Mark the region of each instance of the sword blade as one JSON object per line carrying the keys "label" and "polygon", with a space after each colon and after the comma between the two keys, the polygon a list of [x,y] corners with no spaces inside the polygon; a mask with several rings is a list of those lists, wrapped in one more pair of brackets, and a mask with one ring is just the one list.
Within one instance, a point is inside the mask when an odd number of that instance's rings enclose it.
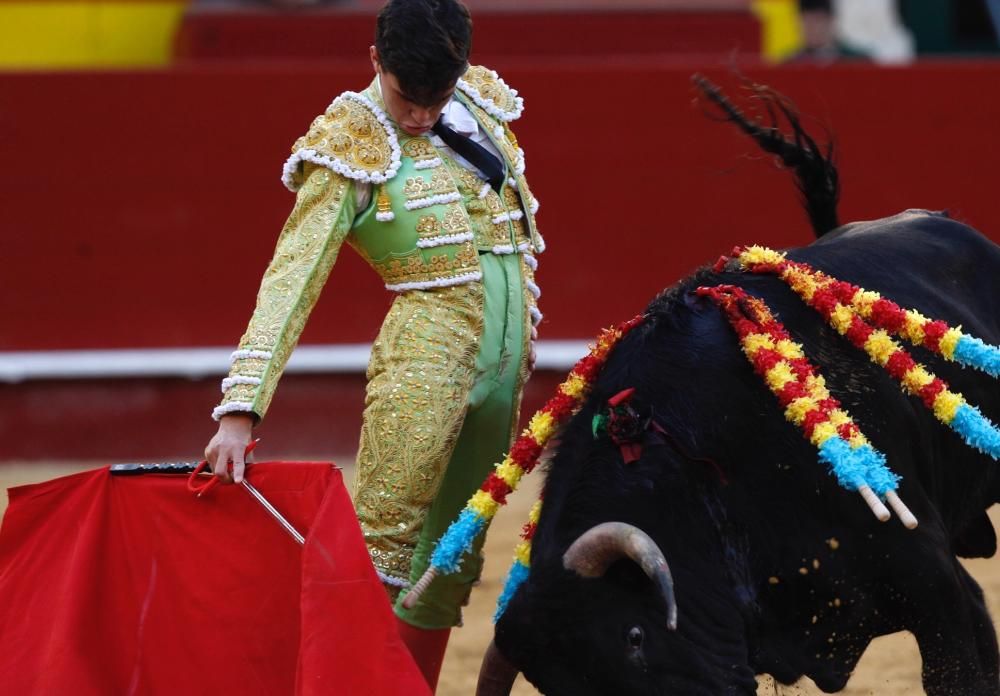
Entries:
{"label": "sword blade", "polygon": [[246,489],[265,509],[300,545],[304,545],[304,537],[264,496],[252,485],[244,478],[241,483]]}

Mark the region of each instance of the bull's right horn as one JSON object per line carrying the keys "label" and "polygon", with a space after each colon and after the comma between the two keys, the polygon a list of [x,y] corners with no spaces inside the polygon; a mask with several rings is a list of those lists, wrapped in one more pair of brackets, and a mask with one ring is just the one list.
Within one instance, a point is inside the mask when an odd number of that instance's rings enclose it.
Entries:
{"label": "bull's right horn", "polygon": [[607,522],[592,527],[575,540],[563,556],[563,566],[583,577],[593,578],[603,576],[610,565],[621,558],[629,558],[636,562],[657,586],[666,603],[668,616],[668,628],[675,631],[677,624],[677,610],[671,573],[665,557],[659,547],[644,531],[632,525],[620,522]]}
{"label": "bull's right horn", "polygon": [[518,673],[517,669],[505,658],[496,646],[495,641],[491,641],[484,656],[477,684],[476,696],[509,696]]}

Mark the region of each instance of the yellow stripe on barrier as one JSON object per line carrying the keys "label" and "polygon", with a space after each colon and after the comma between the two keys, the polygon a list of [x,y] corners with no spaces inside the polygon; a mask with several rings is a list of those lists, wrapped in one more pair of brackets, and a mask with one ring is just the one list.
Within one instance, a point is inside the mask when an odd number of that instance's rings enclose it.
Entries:
{"label": "yellow stripe on barrier", "polygon": [[762,53],[768,62],[777,63],[793,55],[802,46],[802,37],[798,19],[798,6],[795,0],[752,0],[751,9],[761,22],[762,40]]}
{"label": "yellow stripe on barrier", "polygon": [[188,0],[160,0],[145,2],[0,2],[0,69],[79,69],[93,67],[139,67],[162,66],[169,64],[172,58],[174,38]]}

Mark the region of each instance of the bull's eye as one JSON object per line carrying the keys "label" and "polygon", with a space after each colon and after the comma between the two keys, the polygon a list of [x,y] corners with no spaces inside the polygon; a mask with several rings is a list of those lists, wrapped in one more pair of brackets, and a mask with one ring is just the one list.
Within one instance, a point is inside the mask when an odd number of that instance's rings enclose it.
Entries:
{"label": "bull's eye", "polygon": [[638,626],[632,626],[627,633],[627,642],[629,647],[634,650],[638,650],[642,645],[644,637],[643,630]]}

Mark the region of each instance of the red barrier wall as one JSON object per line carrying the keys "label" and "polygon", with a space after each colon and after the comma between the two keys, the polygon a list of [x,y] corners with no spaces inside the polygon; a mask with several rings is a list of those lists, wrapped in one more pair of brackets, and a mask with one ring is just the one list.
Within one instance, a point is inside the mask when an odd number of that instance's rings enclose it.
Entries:
{"label": "red barrier wall", "polygon": [[[5,194],[1,227],[3,271],[0,275],[0,350],[233,345],[250,315],[257,282],[293,198],[277,180],[290,144],[338,91],[363,87],[369,76],[358,69],[289,64],[279,67],[186,69],[141,73],[0,75],[0,189]],[[541,258],[543,338],[590,338],[600,327],[637,313],[658,290],[737,244],[797,245],[812,238],[789,179],[730,126],[712,122],[694,104],[688,77],[698,67],[595,59],[557,65],[504,64],[496,67],[525,97],[527,109],[516,130],[527,151],[528,175],[542,203],[539,219],[550,248]],[[940,63],[893,69],[853,66],[750,69],[750,75],[794,97],[803,112],[832,127],[840,144],[844,220],[884,216],[908,207],[945,208],[1000,241],[996,156],[1000,146],[1000,63]],[[199,451],[212,426],[205,416],[219,395],[217,386],[174,380],[42,383],[0,386],[0,457],[161,457]],[[360,377],[314,379],[311,386],[296,376],[282,386],[267,424],[268,455],[321,456],[354,448],[361,401]],[[370,341],[391,298],[351,251],[345,250],[304,337],[304,342]],[[529,410],[547,395],[555,375],[542,375],[525,405]],[[709,66],[710,74],[732,83],[724,68]]]}
{"label": "red barrier wall", "polygon": [[[523,6],[512,12],[474,10],[474,49],[477,60],[492,63],[496,58],[527,57],[543,61],[576,59],[590,55],[647,56],[658,55],[697,56],[724,55],[735,51],[747,56],[759,55],[760,25],[745,2],[694,10],[697,3],[688,2],[684,8],[612,9],[537,10]],[[335,10],[315,10],[290,13],[281,9],[234,13],[230,10],[193,7],[186,17],[176,40],[176,57],[182,60],[283,59],[305,58],[334,59],[367,63],[368,47],[373,41],[374,12],[347,12]]]}
{"label": "red barrier wall", "polygon": [[[213,345],[234,344],[248,318],[260,274],[293,198],[277,181],[289,146],[336,92],[365,85],[368,76],[354,71],[286,66],[267,70],[204,69],[146,73],[0,75],[0,150],[5,154],[0,183],[6,202],[0,229],[4,242],[4,273],[0,274],[0,350]],[[738,243],[760,242],[777,246],[807,243],[811,237],[788,178],[731,127],[706,119],[692,103],[691,68],[642,64],[548,66],[510,65],[502,74],[525,95],[527,109],[516,130],[527,151],[528,174],[541,201],[540,224],[551,248],[540,261],[544,337],[589,337],[598,327],[638,311],[658,289]],[[840,144],[844,220],[882,216],[907,207],[944,208],[1000,239],[995,156],[1000,150],[1000,91],[984,88],[1000,83],[1000,64],[924,64],[901,69],[858,67],[755,69],[751,75],[793,96],[803,111],[832,126]],[[307,342],[370,341],[389,300],[374,276],[346,249],[303,340]]]}

